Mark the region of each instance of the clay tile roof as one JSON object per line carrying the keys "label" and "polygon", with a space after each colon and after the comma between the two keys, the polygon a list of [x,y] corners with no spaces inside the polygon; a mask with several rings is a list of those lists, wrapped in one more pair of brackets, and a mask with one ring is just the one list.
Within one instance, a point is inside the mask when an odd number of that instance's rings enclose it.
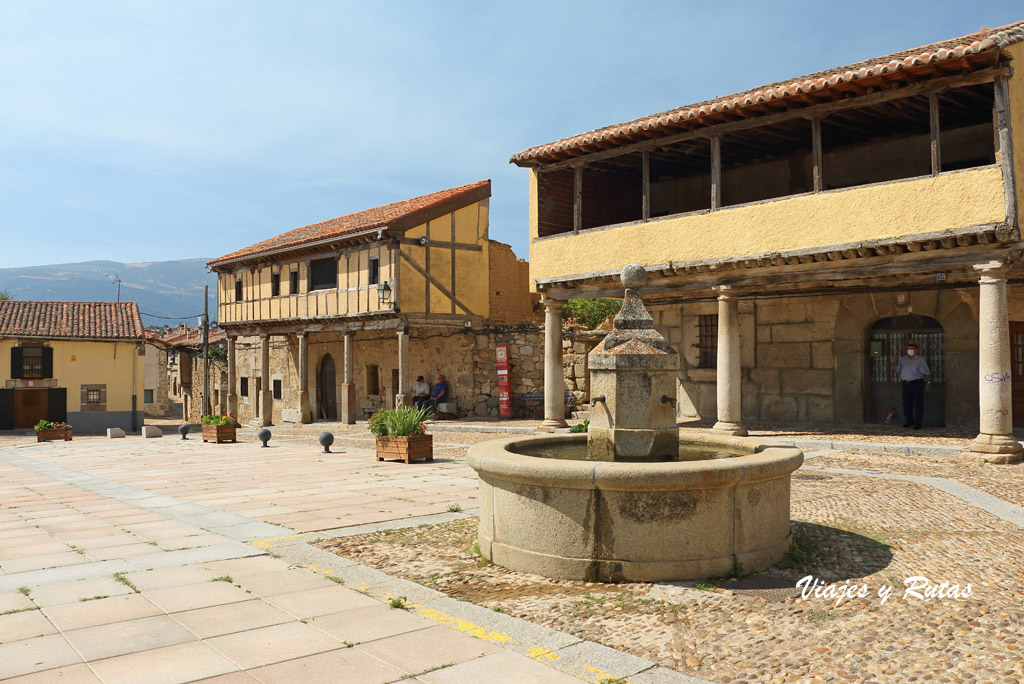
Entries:
{"label": "clay tile roof", "polygon": [[490,179],[477,182],[381,206],[294,229],[290,231],[209,261],[207,265],[212,266],[239,259],[323,241],[370,229],[388,226],[409,215],[428,210],[486,189],[486,196],[490,195]]}
{"label": "clay tile roof", "polygon": [[27,337],[81,339],[144,340],[145,332],[136,302],[76,302],[16,301],[0,301],[0,337]]}
{"label": "clay tile roof", "polygon": [[638,135],[652,137],[679,132],[681,122],[698,122],[701,118],[723,112],[783,99],[815,91],[824,91],[839,85],[987,52],[1001,50],[1024,39],[1024,21],[995,28],[984,28],[973,34],[912,49],[787,81],[770,84],[740,93],[674,109],[623,123],[605,127],[525,150],[511,157],[510,162],[525,166],[562,160],[574,150],[578,154],[595,151],[584,149],[593,146],[603,148],[635,142]]}

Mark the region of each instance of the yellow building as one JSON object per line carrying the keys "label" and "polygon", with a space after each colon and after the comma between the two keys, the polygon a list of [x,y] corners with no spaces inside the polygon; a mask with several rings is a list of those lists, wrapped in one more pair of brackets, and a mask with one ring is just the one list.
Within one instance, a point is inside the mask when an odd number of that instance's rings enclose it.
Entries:
{"label": "yellow building", "polygon": [[141,393],[145,375],[145,336],[137,304],[133,302],[68,302],[0,301],[0,429],[30,428],[41,419],[69,422],[76,430],[100,430],[113,427],[135,431],[143,425],[144,418]]}
{"label": "yellow building", "polygon": [[[742,434],[744,421],[855,423],[884,420],[892,411],[902,424],[901,380],[891,372],[891,357],[913,338],[933,370],[925,404],[924,425],[980,425],[979,453],[1021,451],[1010,435],[1011,389],[1024,400],[1024,302],[1006,296],[1007,285],[1022,277],[1019,218],[1024,134],[1024,26],[1021,22],[598,129],[516,153],[510,161],[530,170],[530,256],[532,285],[544,295],[551,322],[566,299],[623,295],[617,274],[630,262],[645,265],[651,275],[645,292],[659,326],[684,357],[678,393],[679,418],[718,417],[718,429]],[[548,369],[560,368],[558,358],[547,358]],[[1024,403],[1018,402],[1018,422],[1024,421]],[[562,424],[552,408],[550,427]]]}
{"label": "yellow building", "polygon": [[350,422],[378,408],[407,402],[415,376],[422,375],[431,383],[439,372],[447,375],[460,410],[473,413],[479,404],[471,350],[467,357],[458,340],[489,327],[530,323],[539,296],[529,294],[527,265],[505,245],[488,239],[489,181],[481,181],[298,228],[213,260],[207,265],[218,274],[218,324],[228,334],[228,408],[243,421],[257,420],[262,424],[343,419]]}

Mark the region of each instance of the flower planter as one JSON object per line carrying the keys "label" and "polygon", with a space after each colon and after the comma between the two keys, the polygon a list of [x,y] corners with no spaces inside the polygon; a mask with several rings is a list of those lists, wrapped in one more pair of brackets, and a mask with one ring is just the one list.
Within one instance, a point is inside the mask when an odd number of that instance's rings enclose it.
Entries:
{"label": "flower planter", "polygon": [[39,431],[37,431],[37,442],[56,441],[72,441],[72,427],[65,427]]}
{"label": "flower planter", "polygon": [[202,431],[203,442],[209,442],[220,443],[229,442],[236,443],[236,425],[211,425],[203,424]]}
{"label": "flower planter", "polygon": [[414,460],[432,461],[432,435],[415,435],[411,436],[376,436],[376,449],[377,461],[388,459],[395,459],[402,460],[407,464]]}

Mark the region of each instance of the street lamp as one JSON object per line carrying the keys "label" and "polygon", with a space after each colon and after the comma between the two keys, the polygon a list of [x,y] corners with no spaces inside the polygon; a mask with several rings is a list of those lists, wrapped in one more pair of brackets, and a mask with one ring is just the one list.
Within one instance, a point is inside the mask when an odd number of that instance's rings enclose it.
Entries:
{"label": "street lamp", "polygon": [[378,290],[379,304],[383,305],[387,304],[391,301],[392,289],[389,283],[386,281],[378,284]]}

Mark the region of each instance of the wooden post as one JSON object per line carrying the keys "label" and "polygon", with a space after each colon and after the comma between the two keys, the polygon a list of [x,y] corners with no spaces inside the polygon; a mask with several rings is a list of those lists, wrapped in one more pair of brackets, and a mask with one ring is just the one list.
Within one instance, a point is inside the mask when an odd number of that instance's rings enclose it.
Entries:
{"label": "wooden post", "polygon": [[642,158],[642,220],[646,222],[650,219],[650,156],[648,150],[643,150],[641,154]]}
{"label": "wooden post", "polygon": [[711,210],[714,211],[721,207],[721,161],[720,136],[713,136],[711,139]]}
{"label": "wooden post", "polygon": [[1000,160],[1004,183],[1006,223],[1011,226],[1017,226],[1017,211],[1016,186],[1014,173],[1012,139],[1010,119],[1008,88],[1005,76],[996,76],[994,83],[996,119],[996,123],[1000,154]]}
{"label": "wooden post", "polygon": [[573,233],[578,233],[582,228],[582,166],[574,166],[574,173],[573,228]]}
{"label": "wooden post", "polygon": [[812,129],[812,154],[813,176],[813,191],[816,193],[823,191],[824,187],[823,178],[822,151],[821,132],[821,117],[815,117],[811,119]]}
{"label": "wooden post", "polygon": [[940,125],[938,95],[932,92],[929,97],[930,133],[931,170],[932,176],[937,176],[941,171]]}

